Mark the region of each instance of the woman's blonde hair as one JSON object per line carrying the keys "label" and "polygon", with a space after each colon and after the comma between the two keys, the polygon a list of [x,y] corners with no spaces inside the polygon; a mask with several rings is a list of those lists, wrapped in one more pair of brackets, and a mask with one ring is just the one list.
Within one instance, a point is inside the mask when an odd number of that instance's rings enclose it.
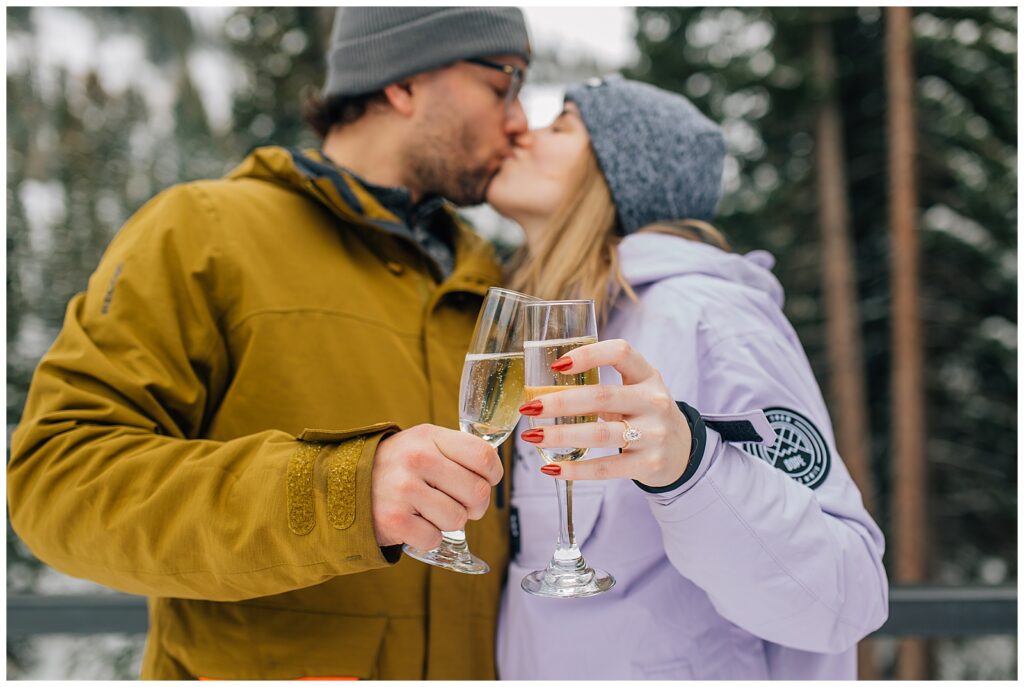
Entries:
{"label": "woman's blonde hair", "polygon": [[[584,298],[594,298],[599,326],[604,324],[616,299],[623,293],[636,303],[638,297],[623,276],[618,259],[618,244],[622,241],[611,193],[592,151],[588,148],[581,157],[574,175],[575,183],[560,209],[556,212],[533,248],[524,245],[513,258],[509,267],[509,284],[512,289],[548,300]],[[732,249],[721,232],[707,222],[688,219],[662,222],[646,226],[638,231],[668,234],[706,243],[727,251]]]}

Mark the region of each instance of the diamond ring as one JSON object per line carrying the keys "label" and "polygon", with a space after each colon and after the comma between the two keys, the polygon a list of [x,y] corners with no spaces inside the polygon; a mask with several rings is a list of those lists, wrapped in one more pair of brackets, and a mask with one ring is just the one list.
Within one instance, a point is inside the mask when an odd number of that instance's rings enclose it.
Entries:
{"label": "diamond ring", "polygon": [[622,437],[625,443],[623,450],[628,450],[632,443],[641,439],[642,435],[641,431],[630,426],[628,422],[624,419],[620,420],[624,424],[626,428],[622,435]]}

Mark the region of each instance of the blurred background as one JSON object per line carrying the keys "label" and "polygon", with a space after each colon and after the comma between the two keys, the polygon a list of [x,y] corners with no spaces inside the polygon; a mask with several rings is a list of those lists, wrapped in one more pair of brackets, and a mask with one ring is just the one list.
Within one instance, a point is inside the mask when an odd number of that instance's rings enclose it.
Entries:
{"label": "blurred background", "polygon": [[[565,83],[617,71],[685,94],[725,128],[729,151],[718,223],[738,250],[768,249],[778,260],[775,272],[787,290],[786,314],[795,325],[828,400],[842,453],[887,539],[886,563],[891,583],[1012,590],[1014,605],[1017,574],[1017,12],[1015,8],[602,8],[527,8],[536,54],[522,98],[532,125],[543,126],[559,112]],[[83,289],[104,248],[127,217],[158,191],[181,181],[223,175],[257,145],[319,145],[299,116],[303,89],[319,86],[333,8],[20,8],[7,8],[7,438],[18,422],[33,369],[56,335],[69,297]],[[36,561],[7,526],[8,678],[137,678],[144,636],[135,629],[95,635],[11,632],[11,599],[34,595],[115,595],[109,589],[61,575]],[[951,627],[929,638],[879,635],[861,644],[861,676],[866,678],[1013,679],[1018,671],[1015,633],[964,636]],[[466,214],[507,257],[520,241],[519,230],[483,207]]]}

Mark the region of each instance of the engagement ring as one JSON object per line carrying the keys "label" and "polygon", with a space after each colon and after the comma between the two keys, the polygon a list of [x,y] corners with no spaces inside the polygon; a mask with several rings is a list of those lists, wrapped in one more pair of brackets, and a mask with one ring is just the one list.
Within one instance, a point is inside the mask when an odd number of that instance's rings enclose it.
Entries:
{"label": "engagement ring", "polygon": [[639,440],[642,436],[640,430],[631,427],[627,421],[623,419],[622,422],[626,428],[622,435],[622,437],[625,443],[623,450],[628,450],[631,444],[632,443]]}

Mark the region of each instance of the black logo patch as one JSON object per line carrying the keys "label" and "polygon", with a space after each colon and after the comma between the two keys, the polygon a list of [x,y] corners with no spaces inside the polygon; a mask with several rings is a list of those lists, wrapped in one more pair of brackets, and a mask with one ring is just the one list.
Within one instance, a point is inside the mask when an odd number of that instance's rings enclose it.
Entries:
{"label": "black logo patch", "polygon": [[743,450],[780,469],[796,481],[813,489],[820,485],[828,475],[831,459],[828,447],[821,433],[813,423],[801,414],[787,408],[776,407],[763,410],[778,438],[772,446],[750,443],[742,445]]}

